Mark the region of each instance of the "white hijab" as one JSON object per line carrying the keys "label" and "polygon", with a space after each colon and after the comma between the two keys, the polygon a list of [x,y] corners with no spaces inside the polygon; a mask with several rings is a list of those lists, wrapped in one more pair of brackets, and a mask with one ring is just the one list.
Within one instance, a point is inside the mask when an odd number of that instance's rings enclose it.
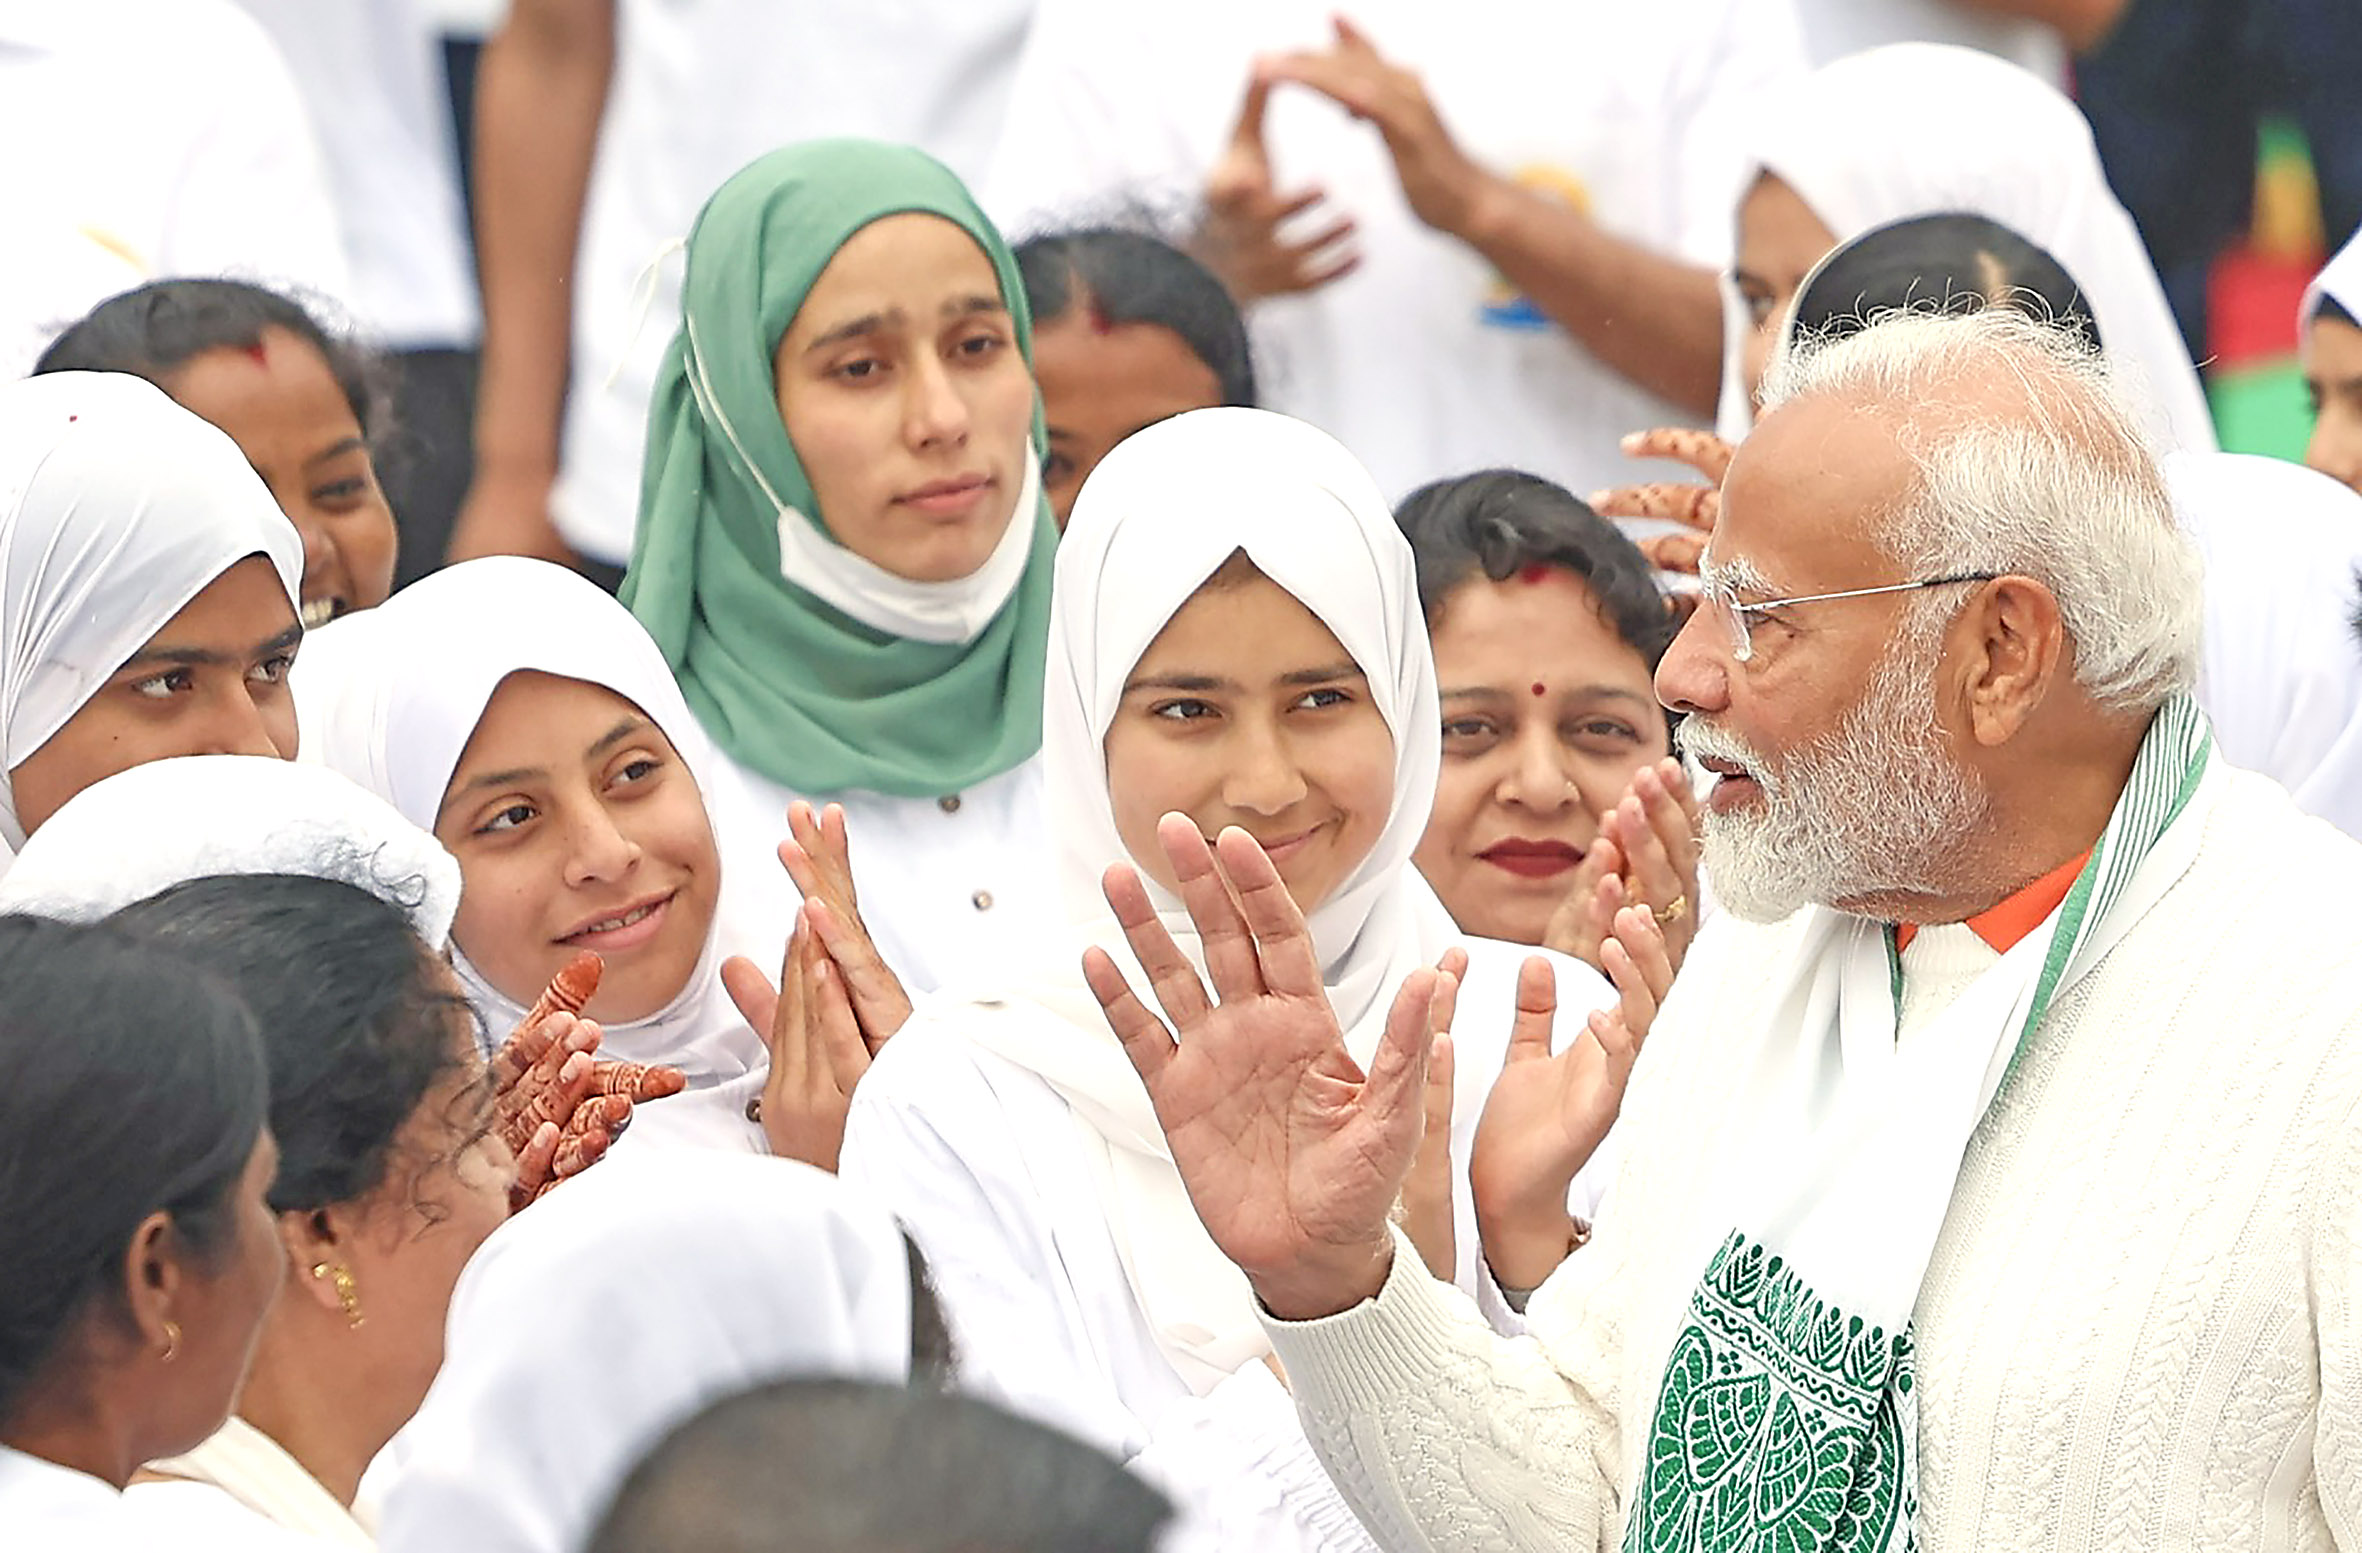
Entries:
{"label": "white hijab", "polygon": [[2285,787],[2301,807],[2362,839],[2362,645],[2354,634],[2362,559],[2362,496],[2334,479],[2285,460],[2230,453],[2170,455],[2163,463],[2178,512],[2204,557],[2207,604],[2198,697],[2214,727],[2218,748],[2229,763],[2266,774]]}
{"label": "white hijab", "polygon": [[2298,323],[2300,332],[2309,326],[2319,312],[2324,299],[2333,299],[2354,318],[2362,320],[2362,231],[2357,231],[2341,250],[2331,258],[2309,286],[2301,302]]}
{"label": "white hijab", "polygon": [[302,540],[231,438],[141,379],[114,373],[59,373],[0,385],[0,838],[11,851],[26,842],[8,775],[59,731],[131,656],[211,582],[239,561],[258,554],[271,560],[297,612],[302,570]]}
{"label": "white hijab", "polygon": [[610,1159],[503,1225],[470,1261],[453,1294],[443,1369],[400,1442],[403,1463],[389,1493],[379,1541],[386,1553],[574,1553],[627,1475],[666,1432],[716,1400],[776,1379],[809,1374],[900,1382],[910,1375],[913,1298],[905,1239],[890,1217],[831,1176],[796,1162],[687,1151]]}
{"label": "white hijab", "polygon": [[[2110,354],[2135,371],[2156,411],[2150,433],[2160,447],[2212,451],[2217,442],[2203,389],[2136,227],[2107,184],[2086,119],[2059,90],[2013,64],[1974,49],[1908,42],[1871,49],[1824,66],[1785,89],[1788,95],[1762,113],[1739,197],[1766,171],[1788,183],[1841,243],[1885,224],[1917,216],[1964,211],[2010,227],[2054,256],[2081,285]],[[1724,276],[1725,364],[1716,428],[1730,441],[1742,440],[1753,423],[1741,365],[1752,322],[1731,276]]]}
{"label": "white hijab", "polygon": [[[706,799],[719,850],[738,829],[716,811],[716,757],[657,648],[631,614],[599,588],[562,566],[514,557],[492,557],[449,567],[402,590],[385,604],[322,628],[292,676],[303,733],[302,753],[379,794],[413,824],[430,829],[461,756],[493,694],[512,673],[532,670],[598,685],[636,704],[676,748]],[[703,957],[678,998],[646,1019],[602,1025],[604,1055],[681,1067],[697,1090],[744,1078],[764,1067],[764,1048],[720,985],[719,964],[730,953],[747,953],[768,966],[787,937],[783,885],[768,895],[725,862],[722,889]],[[522,1019],[526,1006],[489,982],[455,943],[452,963],[488,1033],[499,1040]],[[653,1119],[669,1102],[658,1102],[640,1120]]]}
{"label": "white hijab", "polygon": [[[1051,812],[1058,816],[1057,876],[1072,931],[1047,961],[1000,995],[922,1009],[920,1017],[954,1018],[974,1041],[1047,1081],[1072,1107],[1133,1293],[1180,1376],[1201,1394],[1268,1349],[1244,1279],[1207,1237],[1174,1167],[1147,1094],[1079,973],[1083,945],[1103,946],[1145,987],[1099,888],[1105,866],[1126,856],[1110,798],[1103,744],[1129,676],[1155,637],[1215,570],[1237,551],[1321,619],[1360,668],[1394,743],[1393,808],[1370,853],[1308,919],[1331,1000],[1357,1062],[1372,1060],[1391,999],[1405,976],[1461,942],[1472,956],[1456,1019],[1455,1143],[1461,1160],[1503,1055],[1524,947],[1464,938],[1410,862],[1433,801],[1440,765],[1439,697],[1410,551],[1372,479],[1340,444],[1311,426],[1268,411],[1228,408],[1193,411],[1140,431],[1113,450],[1087,481],[1058,552],[1051,614],[1043,750]],[[1605,1002],[1604,982],[1576,962],[1552,955],[1568,1008]],[[1198,959],[1198,938],[1176,896],[1146,879],[1161,920],[1183,950]],[[1463,1202],[1458,1237],[1463,1272],[1474,1275],[1474,1223]]]}
{"label": "white hijab", "polygon": [[0,884],[0,910],[76,922],[97,921],[184,881],[216,876],[297,875],[348,883],[404,911],[418,937],[437,953],[444,948],[461,893],[460,867],[439,842],[375,795],[327,769],[256,755],[198,755],[146,763],[100,781],[67,802],[28,842]]}

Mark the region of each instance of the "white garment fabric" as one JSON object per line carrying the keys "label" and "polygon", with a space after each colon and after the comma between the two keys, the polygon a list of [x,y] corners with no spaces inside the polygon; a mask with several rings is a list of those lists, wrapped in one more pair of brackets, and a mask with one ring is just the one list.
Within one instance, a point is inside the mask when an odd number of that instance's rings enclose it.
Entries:
{"label": "white garment fabric", "polygon": [[106,297],[145,280],[177,275],[226,275],[340,300],[348,294],[348,273],[314,131],[289,69],[262,28],[229,0],[0,0],[0,143],[15,149],[0,162],[0,209],[7,212],[8,241],[0,244],[0,381],[24,375],[51,339]]}
{"label": "white garment fabric", "polygon": [[194,1518],[165,1530],[110,1485],[97,1478],[0,1445],[0,1526],[5,1526],[10,1553],[150,1553],[161,1545],[192,1553],[315,1553],[318,1545],[246,1516]]}
{"label": "white garment fabric", "polygon": [[2205,569],[2205,609],[2199,691],[2226,760],[2281,782],[2303,808],[2362,838],[2362,647],[2351,624],[2362,609],[2362,496],[2329,476],[2280,459],[2227,453],[2169,455],[2163,465],[2182,523],[2202,551]]}
{"label": "white garment fabric", "polygon": [[2309,285],[2301,303],[2298,322],[2300,332],[2308,327],[2320,310],[2323,299],[2333,299],[2353,317],[2362,320],[2362,230],[2358,232],[2333,256]]}
{"label": "white garment fabric", "polygon": [[[1190,1204],[1145,1091],[1079,974],[1086,943],[1132,961],[1098,886],[1105,865],[1125,856],[1108,793],[1103,741],[1133,667],[1170,618],[1235,550],[1307,605],[1360,666],[1394,741],[1393,806],[1373,850],[1308,918],[1328,989],[1357,1061],[1370,1061],[1399,981],[1458,942],[1471,953],[1455,1020],[1455,1158],[1465,1161],[1485,1095],[1501,1067],[1524,947],[1463,940],[1408,860],[1424,827],[1441,760],[1436,688],[1410,552],[1371,479],[1335,441],[1306,424],[1260,410],[1193,411],[1128,438],[1091,476],[1061,544],[1053,596],[1043,759],[1056,832],[1054,929],[994,978],[924,1002],[856,1089],[840,1168],[901,1215],[925,1249],[964,1350],[993,1358],[1008,1401],[1080,1433],[1159,1480],[1238,1545],[1356,1548],[1367,1544],[1312,1462],[1259,1358],[1268,1351],[1245,1280],[1211,1243]],[[1595,971],[1551,955],[1569,1010],[1605,1004],[1611,995]],[[1462,1182],[1456,1192],[1456,1248],[1463,1280],[1477,1283],[1474,1215]],[[1177,899],[1148,880],[1162,922],[1194,957],[1197,937]],[[1597,1186],[1577,1181],[1582,1211],[1596,1209]]]}
{"label": "white garment fabric", "polygon": [[[2351,996],[2362,966],[2349,903],[2362,896],[2362,847],[2299,810],[2268,780],[2227,770],[2190,869],[2088,975],[2056,1001],[1970,1142],[1916,1307],[1922,1547],[1928,1552],[2121,1553],[2172,1546],[2312,1553],[2351,1548],[2362,1521],[2362,1015]],[[1695,1278],[1682,1228],[1714,1185],[1712,1141],[1748,1102],[1742,1033],[1757,1027],[1762,987],[1787,976],[1809,917],[1763,927],[1723,918],[1703,929],[1636,1069],[1620,1125],[1624,1158],[1600,1235],[1534,1298],[1529,1343],[1504,1344],[1458,1299],[1400,1270],[1376,1300],[1321,1322],[1272,1327],[1308,1426],[1341,1487],[1394,1549],[1609,1549],[1620,1545],[1666,1353]],[[2259,859],[2269,859],[2273,910],[2224,910],[2254,895]]]}
{"label": "white garment fabric", "polygon": [[163,1529],[216,1520],[226,1528],[275,1527],[300,1537],[311,1546],[369,1553],[377,1546],[370,1530],[277,1442],[235,1414],[213,1436],[189,1453],[150,1463],[147,1469],[166,1480],[137,1480],[125,1490],[125,1508]]}
{"label": "white garment fabric", "polygon": [[60,373],[0,386],[0,836],[10,853],[26,841],[7,776],[43,746],[163,626],[219,575],[248,556],[265,555],[279,573],[294,612],[302,571],[302,539],[232,440],[145,381],[123,374]]}
{"label": "white garment fabric", "polygon": [[380,1543],[390,1553],[575,1553],[627,1473],[670,1429],[715,1401],[772,1380],[814,1374],[900,1383],[911,1374],[912,1292],[905,1238],[890,1218],[837,1179],[795,1161],[690,1152],[612,1158],[508,1221],[469,1262],[453,1296],[444,1366],[402,1441],[406,1455],[385,1507]]}
{"label": "white garment fabric", "polygon": [[1059,921],[1053,879],[1042,863],[1055,846],[1039,755],[967,789],[930,798],[907,798],[861,791],[804,795],[722,754],[719,758],[738,840],[728,843],[728,856],[767,860],[789,833],[785,811],[797,798],[840,805],[845,811],[852,870],[863,916],[882,957],[913,996],[990,982],[1034,953],[1044,926]]}
{"label": "white garment fabric", "polygon": [[[598,685],[636,705],[671,742],[704,795],[724,862],[716,917],[696,971],[671,1004],[644,1019],[601,1025],[603,1054],[680,1067],[695,1090],[709,1089],[764,1067],[765,1049],[719,983],[720,962],[736,952],[773,966],[787,937],[786,886],[767,884],[760,857],[722,849],[734,828],[717,805],[718,761],[654,643],[627,609],[566,567],[517,557],[490,557],[446,568],[397,593],[387,604],[323,627],[292,676],[303,733],[302,754],[382,796],[415,825],[431,828],[462,755],[495,691],[513,673],[532,670]],[[540,989],[495,988],[456,942],[452,962],[484,1027],[496,1037],[515,1027]],[[651,1104],[653,1112],[688,1096]]]}
{"label": "white garment fabric", "polygon": [[257,755],[198,755],[146,763],[102,780],[69,800],[28,842],[0,883],[0,911],[92,923],[185,881],[216,876],[295,875],[344,882],[404,911],[417,937],[438,953],[445,946],[462,891],[459,865],[433,836],[345,777],[319,767]]}
{"label": "white garment fabric", "polygon": [[480,332],[471,249],[467,241],[450,104],[438,41],[419,0],[236,0],[271,34],[306,102],[322,148],[351,279],[351,309],[364,335],[395,350],[469,347]]}
{"label": "white garment fabric", "polygon": [[1815,67],[1870,48],[1893,43],[1926,42],[1974,48],[2012,62],[2054,85],[2066,86],[2068,53],[2057,32],[2046,24],[1997,15],[1970,0],[1796,0],[1808,58]]}
{"label": "white garment fabric", "polygon": [[895,4],[849,6],[829,0],[613,0],[617,26],[614,71],[586,196],[573,287],[573,383],[564,414],[561,473],[553,497],[554,518],[569,543],[584,554],[621,566],[629,556],[636,521],[650,400],[663,354],[679,326],[679,263],[664,260],[712,191],[749,161],[781,145],[825,135],[856,136],[919,145],[973,186],[999,129],[1034,0],[898,0]]}
{"label": "white garment fabric", "polygon": [[[2057,89],[2013,65],[1975,50],[1932,44],[1898,44],[1846,57],[1798,82],[1756,123],[1739,198],[1764,171],[1789,184],[1841,243],[1909,217],[1950,212],[1977,214],[2006,225],[2052,254],[2076,280],[2092,307],[2107,352],[2136,382],[2153,410],[2148,432],[2161,450],[2212,451],[2217,443],[2204,391],[2135,225],[2109,188],[2086,119]],[[1754,325],[1734,282],[1725,276],[1725,365],[1717,429],[1727,440],[1741,440],[1754,421],[1742,371],[1743,350]]]}
{"label": "white garment fabric", "polygon": [[[1257,304],[1251,318],[1264,403],[1317,424],[1355,451],[1391,497],[1429,480],[1496,465],[1527,469],[1584,492],[1631,478],[1617,439],[1631,431],[1693,419],[1597,362],[1469,247],[1429,229],[1411,213],[1378,132],[1312,92],[1288,86],[1271,96],[1265,134],[1279,190],[1325,189],[1333,215],[1355,220],[1360,268],[1317,292]],[[1584,210],[1608,231],[1666,255],[1717,268],[1728,261],[1741,126],[1764,91],[1804,68],[1789,0],[1575,0],[1545,7],[1518,0],[1435,5],[1416,0],[1367,0],[1346,9],[1386,56],[1417,71],[1457,142],[1479,163]],[[1204,179],[1228,141],[1257,55],[1332,44],[1327,0],[1214,0],[1176,27],[1168,10],[1136,0],[1043,0],[984,200],[1001,229],[1017,234],[1145,210],[1171,233],[1193,223]]]}

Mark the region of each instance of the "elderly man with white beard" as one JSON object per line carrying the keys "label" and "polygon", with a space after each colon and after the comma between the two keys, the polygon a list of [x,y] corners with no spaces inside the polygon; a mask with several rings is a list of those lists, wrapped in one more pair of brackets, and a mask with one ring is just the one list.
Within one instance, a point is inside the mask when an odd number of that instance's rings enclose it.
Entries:
{"label": "elderly man with white beard", "polygon": [[1448,974],[1411,977],[1366,1075],[1344,1052],[1302,924],[1252,840],[1168,822],[1163,836],[1204,939],[1204,977],[1176,951],[1126,868],[1107,880],[1148,988],[1101,956],[1086,966],[1112,1026],[1142,1074],[1201,1219],[1253,1282],[1312,1439],[1379,1543],[1394,1550],[2362,1549],[2362,850],[2264,780],[2224,767],[2189,693],[2197,661],[2198,569],[2130,410],[2103,365],[2061,334],[1999,309],[1963,318],[1902,317],[1776,364],[1765,418],[1730,466],[1700,607],[1662,663],[1657,689],[1712,772],[1705,859],[1727,913],[1704,928],[1635,1068],[1632,1032],[1605,1019],[1550,1065],[1565,1155],[1580,1159],[1622,1105],[1620,1171],[1597,1233],[1531,1300],[1528,1337],[1501,1339],[1391,1231],[1387,1215],[1417,1146],[1426,1042]]}

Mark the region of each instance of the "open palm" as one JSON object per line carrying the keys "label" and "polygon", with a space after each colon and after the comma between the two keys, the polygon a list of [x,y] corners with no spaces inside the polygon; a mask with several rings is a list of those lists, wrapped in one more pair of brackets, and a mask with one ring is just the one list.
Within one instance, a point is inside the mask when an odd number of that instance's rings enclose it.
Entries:
{"label": "open palm", "polygon": [[1309,929],[1270,861],[1246,833],[1227,830],[1213,850],[1186,817],[1167,815],[1158,832],[1203,945],[1205,982],[1159,922],[1137,873],[1125,864],[1109,869],[1103,888],[1165,1018],[1151,1012],[1104,950],[1088,951],[1083,970],[1112,1028],[1144,1080],[1191,1200],[1215,1243],[1246,1272],[1266,1307],[1284,1319],[1309,1319],[1344,1309],[1377,1292],[1392,1258],[1387,1220],[1420,1145],[1432,1002],[1452,990],[1449,974],[1425,969],[1405,979],[1367,1075],[1351,1057],[1326,995]]}

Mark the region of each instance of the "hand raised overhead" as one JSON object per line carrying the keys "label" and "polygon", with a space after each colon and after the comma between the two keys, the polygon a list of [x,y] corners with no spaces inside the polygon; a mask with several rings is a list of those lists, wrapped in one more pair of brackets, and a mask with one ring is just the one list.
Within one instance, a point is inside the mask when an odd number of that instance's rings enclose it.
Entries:
{"label": "hand raised overhead", "polygon": [[1125,863],[1109,868],[1102,886],[1165,1019],[1144,1005],[1110,955],[1096,948],[1085,953],[1083,971],[1113,1030],[1143,1079],[1192,1202],[1214,1241],[1248,1276],[1264,1306],[1283,1319],[1309,1319],[1339,1312],[1377,1293],[1393,1259],[1387,1220],[1422,1141],[1432,1001],[1455,990],[1449,974],[1425,968],[1407,977],[1390,1008],[1381,1042],[1366,1075],[1346,1050],[1307,925],[1270,860],[1244,831],[1227,830],[1212,849],[1185,815],[1168,814],[1158,834],[1200,938],[1212,994],[1158,919],[1137,872]]}
{"label": "hand raised overhead", "polygon": [[1280,193],[1264,138],[1264,123],[1272,82],[1260,64],[1251,77],[1228,143],[1210,170],[1203,188],[1203,214],[1190,248],[1217,275],[1242,306],[1266,297],[1315,291],[1351,272],[1360,262],[1351,242],[1356,227],[1350,216],[1322,219],[1318,229],[1306,236],[1281,231],[1325,203],[1325,192],[1316,186]]}

